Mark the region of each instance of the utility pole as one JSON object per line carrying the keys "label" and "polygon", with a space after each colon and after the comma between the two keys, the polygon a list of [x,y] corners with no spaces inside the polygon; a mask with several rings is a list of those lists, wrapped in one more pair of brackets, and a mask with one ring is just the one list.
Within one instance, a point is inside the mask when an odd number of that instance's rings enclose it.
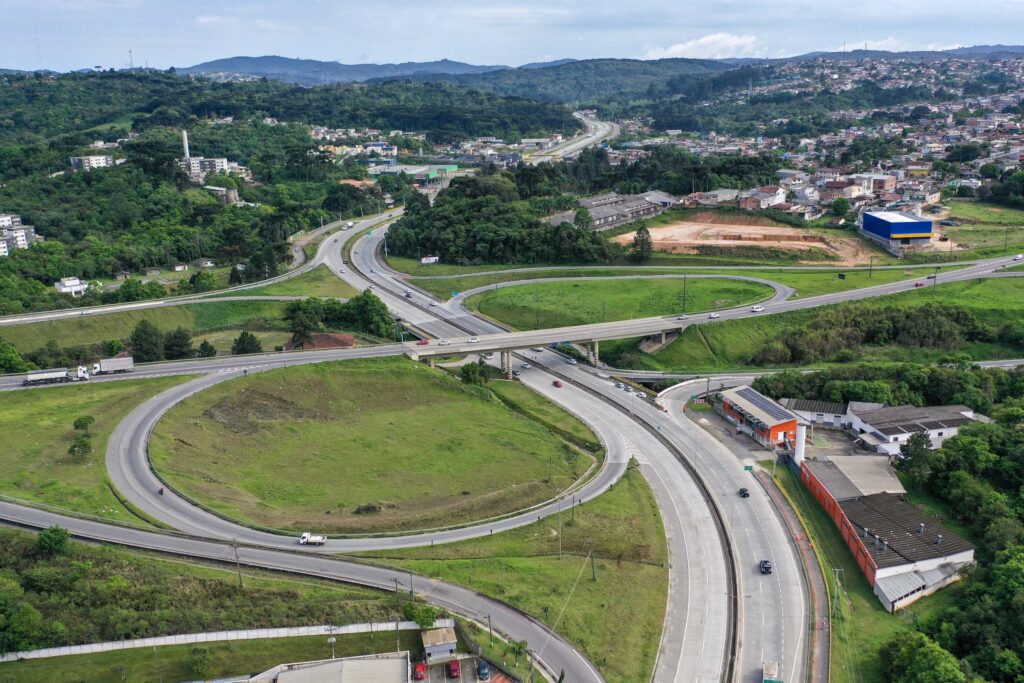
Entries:
{"label": "utility pole", "polygon": [[592,580],[596,582],[597,581],[596,576],[595,551],[595,545],[592,539],[591,544],[590,554],[592,574]]}
{"label": "utility pole", "polygon": [[493,647],[493,631],[491,623],[491,616],[489,613],[487,616],[488,629],[489,633],[490,643]]}
{"label": "utility pole", "polygon": [[397,577],[393,578],[395,585],[396,607],[396,621],[397,619],[397,615],[400,611],[399,602],[400,598],[399,593],[399,582]]}
{"label": "utility pole", "polygon": [[238,552],[238,546],[237,539],[232,539],[232,545],[235,559],[236,563],[236,569],[238,577],[239,585],[240,589],[243,588],[243,580],[242,575],[240,569],[240,564]]}
{"label": "utility pole", "polygon": [[869,255],[869,279],[871,279],[873,274],[873,253]]}
{"label": "utility pole", "polygon": [[414,598],[413,579],[413,574],[410,569],[409,574],[410,583],[409,592],[410,598],[412,599]]}

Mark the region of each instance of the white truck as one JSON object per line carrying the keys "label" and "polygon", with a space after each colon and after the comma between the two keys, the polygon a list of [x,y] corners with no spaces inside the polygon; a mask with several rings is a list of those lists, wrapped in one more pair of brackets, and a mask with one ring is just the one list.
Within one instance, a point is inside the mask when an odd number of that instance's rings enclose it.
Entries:
{"label": "white truck", "polygon": [[79,366],[75,369],[60,368],[32,371],[28,372],[22,386],[44,385],[47,384],[62,383],[88,380],[90,376],[88,369],[84,366]]}
{"label": "white truck", "polygon": [[102,359],[93,365],[92,374],[97,375],[132,372],[134,368],[134,364],[133,357],[119,357],[115,358]]}
{"label": "white truck", "polygon": [[351,229],[355,225],[353,221],[348,221],[342,226],[342,230],[346,230]]}
{"label": "white truck", "polygon": [[299,545],[318,545],[316,546],[324,545],[327,539],[324,535],[315,535],[305,531],[301,536],[299,540]]}

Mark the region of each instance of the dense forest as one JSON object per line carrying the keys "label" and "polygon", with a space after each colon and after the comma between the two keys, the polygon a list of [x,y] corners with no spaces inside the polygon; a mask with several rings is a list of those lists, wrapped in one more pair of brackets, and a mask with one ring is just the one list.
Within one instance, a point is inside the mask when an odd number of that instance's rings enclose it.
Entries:
{"label": "dense forest", "polygon": [[445,83],[341,84],[308,88],[266,80],[219,84],[206,79],[182,77],[171,73],[122,71],[84,74],[5,76],[0,79],[0,145],[43,142],[52,137],[98,127],[133,123],[137,130],[155,126],[183,127],[198,118],[225,117],[274,117],[282,121],[311,123],[335,127],[373,127],[427,132],[434,141],[489,135],[510,139],[554,131],[573,132],[582,126],[564,106],[477,92]]}
{"label": "dense forest", "polygon": [[[978,545],[977,566],[969,570],[953,604],[917,627],[934,642],[904,637],[886,648],[885,662],[897,680],[990,681],[997,683],[1019,683],[1024,677],[1024,491],[1024,370],[983,369],[963,363],[936,367],[909,365],[848,366],[810,374],[788,372],[756,379],[755,387],[771,396],[834,400],[883,400],[891,404],[937,405],[962,403],[991,417],[993,422],[973,422],[935,451],[917,438],[904,447],[895,465],[911,490],[924,491],[944,501],[957,521],[969,530],[972,540]],[[892,664],[917,646],[933,648],[937,645],[962,661],[944,678],[905,678]],[[930,661],[942,662],[942,652],[936,651]]]}
{"label": "dense forest", "polygon": [[1019,209],[1024,209],[1024,171],[1017,171],[992,184],[981,186],[978,191],[978,197],[984,201],[992,202]]}

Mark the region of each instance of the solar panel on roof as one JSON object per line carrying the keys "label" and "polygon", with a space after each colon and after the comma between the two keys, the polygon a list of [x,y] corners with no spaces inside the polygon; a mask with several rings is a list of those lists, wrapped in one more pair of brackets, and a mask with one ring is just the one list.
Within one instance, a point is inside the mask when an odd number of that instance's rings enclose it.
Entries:
{"label": "solar panel on roof", "polygon": [[772,417],[778,420],[788,420],[793,418],[792,414],[787,410],[775,402],[762,395],[752,388],[746,387],[738,390],[739,395]]}

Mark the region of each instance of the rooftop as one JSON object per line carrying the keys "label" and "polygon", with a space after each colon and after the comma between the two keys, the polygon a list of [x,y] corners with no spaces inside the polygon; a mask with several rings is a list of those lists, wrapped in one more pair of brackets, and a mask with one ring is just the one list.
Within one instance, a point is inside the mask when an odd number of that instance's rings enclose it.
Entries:
{"label": "rooftop", "polygon": [[925,407],[907,406],[889,407],[863,411],[852,411],[856,416],[882,434],[889,436],[914,433],[945,428],[958,427],[975,420],[973,410],[963,405]]}
{"label": "rooftop", "polygon": [[799,420],[796,415],[773,400],[761,394],[751,387],[747,386],[741,386],[722,392],[722,397],[748,416],[769,426],[773,426],[793,420]]}
{"label": "rooftop", "polygon": [[869,214],[877,218],[893,223],[924,222],[932,223],[930,219],[904,212],[888,211],[882,211],[878,212],[869,212]]}
{"label": "rooftop", "polygon": [[807,399],[783,398],[779,400],[779,404],[791,410],[796,411],[841,415],[845,415],[848,407],[846,403]]}
{"label": "rooftop", "polygon": [[424,648],[445,644],[458,642],[454,629],[449,626],[444,628],[427,630],[422,632],[421,636]]}
{"label": "rooftop", "polygon": [[[973,545],[932,518],[926,516],[917,508],[904,500],[901,495],[889,493],[877,493],[852,499],[839,501],[840,506],[879,568],[895,566],[931,559],[939,559],[974,549]],[[867,539],[863,536],[867,528]]]}

